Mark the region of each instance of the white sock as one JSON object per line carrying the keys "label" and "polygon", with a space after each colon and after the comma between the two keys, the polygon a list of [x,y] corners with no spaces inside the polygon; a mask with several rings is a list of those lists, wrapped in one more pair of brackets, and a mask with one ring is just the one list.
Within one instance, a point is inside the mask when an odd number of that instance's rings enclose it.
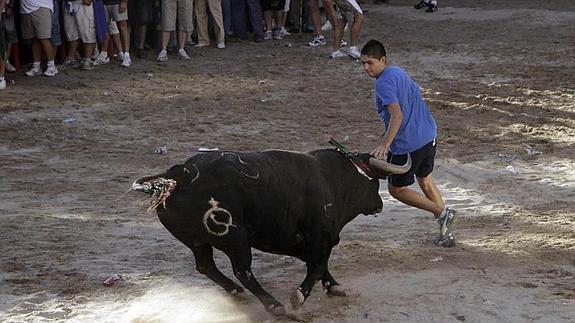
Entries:
{"label": "white sock", "polygon": [[109,56],[108,55],[107,51],[101,51],[100,54],[101,57],[105,59]]}
{"label": "white sock", "polygon": [[124,52],[123,57],[124,58],[130,58],[130,53],[128,52]]}
{"label": "white sock", "polygon": [[50,67],[55,67],[55,61],[53,60],[49,61],[48,61],[47,65]]}
{"label": "white sock", "polygon": [[438,218],[440,219],[444,217],[445,217],[445,216],[447,212],[447,206],[444,206],[444,207]]}
{"label": "white sock", "polygon": [[36,69],[41,67],[41,63],[39,62],[34,62],[33,64],[33,68]]}

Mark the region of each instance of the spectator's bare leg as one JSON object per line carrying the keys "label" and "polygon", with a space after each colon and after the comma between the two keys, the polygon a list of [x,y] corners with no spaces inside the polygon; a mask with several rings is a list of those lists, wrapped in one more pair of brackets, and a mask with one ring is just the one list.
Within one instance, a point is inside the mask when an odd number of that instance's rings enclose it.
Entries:
{"label": "spectator's bare leg", "polygon": [[83,46],[83,58],[86,59],[90,59],[93,53],[96,46],[96,43],[85,43]]}
{"label": "spectator's bare leg", "polygon": [[321,28],[321,22],[320,11],[318,1],[320,0],[309,0],[308,2],[308,6],[310,11],[310,15],[313,27],[314,33],[316,35],[322,35]]}
{"label": "spectator's bare leg", "polygon": [[352,25],[350,29],[350,38],[351,46],[357,46],[358,39],[360,34],[364,19],[364,16],[360,14],[356,14],[354,17],[354,20]]}
{"label": "spectator's bare leg", "polygon": [[139,49],[143,50],[145,45],[146,35],[147,31],[147,27],[146,25],[142,25],[138,27],[139,31],[139,36],[138,43]]}
{"label": "spectator's bare leg", "polygon": [[335,26],[335,22],[337,21],[336,12],[333,0],[323,0],[324,7],[326,14],[327,19],[329,20],[332,26]]}
{"label": "spectator's bare leg", "polygon": [[264,16],[265,24],[266,28],[266,32],[271,32],[272,30],[272,25],[273,11],[269,10],[263,12]]}
{"label": "spectator's bare leg", "polygon": [[34,63],[38,63],[41,62],[42,46],[38,39],[34,38],[32,40],[32,51],[33,61]]}
{"label": "spectator's bare leg", "polygon": [[118,28],[120,32],[120,36],[122,45],[122,49],[125,53],[129,53],[130,51],[130,36],[128,28],[128,20],[123,20],[125,21],[121,21],[117,22]]}
{"label": "spectator's bare leg", "polygon": [[188,32],[180,31],[178,33],[178,41],[179,49],[184,49],[186,43],[187,35],[188,37]]}
{"label": "spectator's bare leg", "polygon": [[70,41],[67,43],[68,47],[67,54],[67,60],[71,61],[75,61],[76,59],[76,54],[78,50],[79,44],[79,40],[74,40],[76,41]]}
{"label": "spectator's bare leg", "polygon": [[340,49],[341,40],[342,40],[344,32],[346,21],[343,19],[337,19],[334,26],[334,41],[333,45],[334,51],[336,51]]}
{"label": "spectator's bare leg", "polygon": [[39,42],[47,57],[48,61],[54,61],[55,59],[55,52],[54,47],[52,44],[51,39],[40,39]]}

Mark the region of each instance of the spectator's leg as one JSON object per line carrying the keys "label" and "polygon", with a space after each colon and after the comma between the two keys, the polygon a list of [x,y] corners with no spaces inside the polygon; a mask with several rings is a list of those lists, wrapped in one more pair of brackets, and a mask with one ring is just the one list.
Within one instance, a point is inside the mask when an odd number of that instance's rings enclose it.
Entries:
{"label": "spectator's leg", "polygon": [[345,19],[341,18],[342,19],[336,19],[334,30],[334,41],[333,45],[334,51],[336,51],[340,49],[341,41],[343,37],[345,27],[346,23]]}
{"label": "spectator's leg", "polygon": [[321,26],[321,21],[319,5],[318,0],[308,0],[309,13],[313,28],[314,32],[314,35],[322,35]]}
{"label": "spectator's leg", "polygon": [[353,23],[350,29],[350,36],[351,46],[357,46],[357,44],[362,27],[364,19],[364,15],[360,14],[355,14]]}
{"label": "spectator's leg", "polygon": [[229,36],[232,32],[232,7],[231,0],[221,0],[222,12],[222,16],[225,34]]}
{"label": "spectator's leg", "polygon": [[127,19],[122,21],[118,21],[117,23],[120,34],[121,42],[124,53],[129,53],[130,51],[130,37],[128,29],[128,23]]}
{"label": "spectator's leg", "polygon": [[209,46],[210,41],[208,31],[208,17],[206,5],[206,0],[195,0],[195,5],[196,25],[198,38],[198,42],[197,46],[200,47],[205,46]]}
{"label": "spectator's leg", "polygon": [[247,39],[246,13],[246,0],[231,0],[232,10],[232,22],[234,33],[241,39]]}
{"label": "spectator's leg", "polygon": [[220,43],[225,43],[225,30],[224,26],[222,9],[221,0],[208,0],[209,8],[213,18],[214,29],[216,34],[217,42]]}
{"label": "spectator's leg", "polygon": [[[52,61],[52,63],[55,59],[55,53],[54,49],[52,45],[51,39],[38,39],[37,44],[43,49],[48,61]],[[41,56],[41,50],[40,52],[40,58]],[[36,57],[35,60],[36,62]]]}
{"label": "spectator's leg", "polygon": [[256,41],[263,39],[264,35],[264,30],[262,12],[259,0],[247,0],[248,11],[251,24],[253,29],[256,36]]}

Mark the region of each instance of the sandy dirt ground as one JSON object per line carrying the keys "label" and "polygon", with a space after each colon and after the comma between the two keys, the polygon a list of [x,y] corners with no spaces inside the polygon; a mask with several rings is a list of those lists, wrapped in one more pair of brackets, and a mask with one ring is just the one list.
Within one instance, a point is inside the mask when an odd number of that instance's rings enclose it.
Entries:
{"label": "sandy dirt ground", "polygon": [[[147,214],[145,196],[128,191],[134,178],[159,172],[192,156],[202,146],[249,151],[275,148],[302,151],[327,147],[330,135],[363,152],[375,147],[382,129],[373,107],[373,83],[354,59],[328,60],[329,48],[308,48],[309,34],[258,44],[232,40],[224,51],[213,48],[192,49],[190,63],[172,60],[163,64],[137,59],[129,70],[109,65],[90,72],[63,70],[57,77],[28,79],[15,75],[16,83],[0,94],[0,322],[280,322],[294,320],[306,322],[575,322],[575,3],[571,0],[460,0],[440,1],[440,10],[432,15],[412,9],[413,1],[392,0],[388,6],[364,5],[368,10],[361,44],[374,37],[385,42],[392,62],[405,68],[419,83],[440,127],[436,180],[448,203],[460,212],[455,229],[458,246],[447,250],[433,245],[439,227],[430,215],[392,200],[382,182],[383,214],[358,217],[345,228],[330,260],[331,272],[348,291],[348,298],[327,297],[317,285],[302,309],[291,313],[293,318],[272,318],[249,291],[233,297],[195,270],[191,251],[170,235],[153,215]],[[298,260],[254,251],[253,272],[264,287],[285,305],[305,275],[304,265]],[[226,275],[233,277],[227,257],[217,252],[216,261]],[[102,281],[115,273],[124,278],[109,288]],[[167,155],[154,154],[155,148],[167,146]]]}

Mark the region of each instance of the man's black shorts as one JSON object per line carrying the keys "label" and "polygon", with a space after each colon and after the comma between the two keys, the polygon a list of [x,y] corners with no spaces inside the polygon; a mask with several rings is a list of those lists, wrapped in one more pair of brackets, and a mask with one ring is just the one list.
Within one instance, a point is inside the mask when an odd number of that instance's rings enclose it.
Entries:
{"label": "man's black shorts", "polygon": [[[412,161],[412,166],[410,170],[404,174],[398,175],[391,175],[389,178],[389,182],[396,187],[400,187],[409,186],[415,182],[414,175],[421,178],[429,175],[433,170],[436,151],[436,146],[435,139],[416,151],[410,153]],[[387,159],[388,162],[399,165],[403,165],[407,160],[407,154],[399,155],[394,155],[390,153]]]}

